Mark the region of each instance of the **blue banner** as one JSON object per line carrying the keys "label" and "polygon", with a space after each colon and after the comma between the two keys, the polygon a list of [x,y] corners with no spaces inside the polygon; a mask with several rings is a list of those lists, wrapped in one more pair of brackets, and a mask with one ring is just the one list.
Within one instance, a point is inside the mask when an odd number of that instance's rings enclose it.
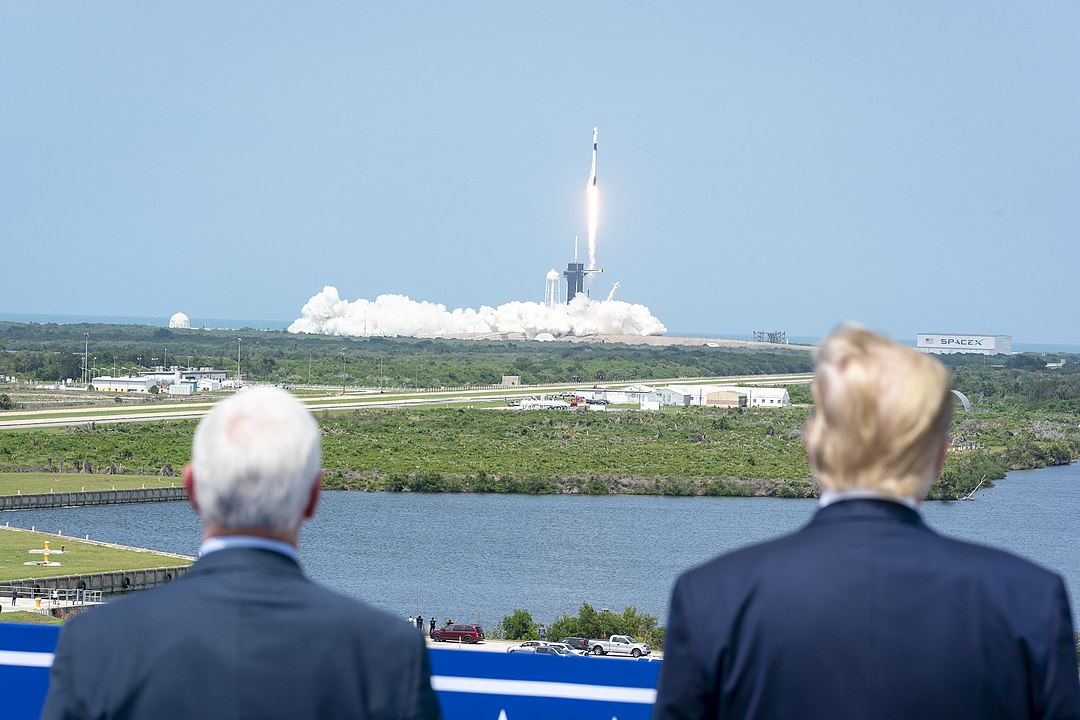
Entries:
{"label": "blue banner", "polygon": [[[585,657],[557,657],[433,647],[430,651],[433,680],[446,720],[521,720],[529,718],[570,717],[582,720],[648,720],[654,700],[660,663],[654,661]],[[59,627],[10,624],[0,624],[0,707],[4,717],[13,720],[38,718],[47,691],[49,670],[59,633]]]}

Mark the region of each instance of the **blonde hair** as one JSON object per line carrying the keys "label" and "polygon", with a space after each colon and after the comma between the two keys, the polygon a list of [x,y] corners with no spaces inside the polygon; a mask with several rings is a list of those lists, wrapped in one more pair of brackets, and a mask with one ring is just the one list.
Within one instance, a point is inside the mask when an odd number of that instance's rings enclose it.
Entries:
{"label": "blonde hair", "polygon": [[953,407],[949,373],[939,361],[852,323],[837,328],[827,337],[818,352],[813,387],[815,411],[803,430],[809,464],[822,488],[831,490],[870,489],[898,497],[924,497],[936,477],[938,456],[952,419]]}

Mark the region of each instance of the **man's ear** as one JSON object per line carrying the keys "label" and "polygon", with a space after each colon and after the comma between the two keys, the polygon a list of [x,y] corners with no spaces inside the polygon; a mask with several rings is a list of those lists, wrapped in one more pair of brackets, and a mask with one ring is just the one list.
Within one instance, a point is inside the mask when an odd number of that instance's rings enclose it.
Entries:
{"label": "man's ear", "polygon": [[309,497],[308,503],[304,511],[303,517],[306,519],[314,516],[320,493],[323,480],[323,472],[320,470],[317,475]]}
{"label": "man's ear", "polygon": [[945,437],[938,451],[938,454],[936,459],[934,479],[936,479],[940,477],[945,461],[949,444],[949,436]]}
{"label": "man's ear", "polygon": [[194,511],[199,515],[199,508],[196,496],[194,481],[194,475],[191,463],[187,463],[183,468],[182,473],[183,484],[190,503]]}

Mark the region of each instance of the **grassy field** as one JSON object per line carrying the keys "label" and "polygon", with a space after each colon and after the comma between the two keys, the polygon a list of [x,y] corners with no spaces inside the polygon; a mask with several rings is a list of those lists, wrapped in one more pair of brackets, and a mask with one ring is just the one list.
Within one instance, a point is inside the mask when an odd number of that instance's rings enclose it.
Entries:
{"label": "grassy field", "polygon": [[[0,527],[0,583],[13,580],[30,579],[68,575],[191,565],[190,560],[160,555],[147,551],[123,550],[48,534],[23,531]],[[59,550],[63,545],[64,553],[51,555],[51,561],[60,562],[62,566],[54,567],[29,566],[22,564],[28,561],[41,561],[42,555],[28,553],[32,549],[42,549],[46,540],[50,542],[51,550]]]}
{"label": "grassy field", "polygon": [[0,472],[0,495],[45,494],[52,492],[71,492],[173,487],[182,485],[179,477],[112,475],[61,474],[57,473],[20,473]]}
{"label": "grassy field", "polygon": [[0,622],[24,624],[61,625],[65,622],[62,619],[33,612],[27,611],[17,611],[13,612],[4,612],[0,613]]}

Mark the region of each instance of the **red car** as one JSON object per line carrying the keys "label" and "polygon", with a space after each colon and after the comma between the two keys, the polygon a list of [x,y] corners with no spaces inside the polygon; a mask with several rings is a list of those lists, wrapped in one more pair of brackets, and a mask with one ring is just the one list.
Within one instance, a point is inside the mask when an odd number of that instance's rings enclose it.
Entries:
{"label": "red car", "polygon": [[477,625],[461,624],[450,624],[430,634],[433,641],[440,642],[444,641],[459,642],[470,644],[484,641],[484,635],[481,627]]}

